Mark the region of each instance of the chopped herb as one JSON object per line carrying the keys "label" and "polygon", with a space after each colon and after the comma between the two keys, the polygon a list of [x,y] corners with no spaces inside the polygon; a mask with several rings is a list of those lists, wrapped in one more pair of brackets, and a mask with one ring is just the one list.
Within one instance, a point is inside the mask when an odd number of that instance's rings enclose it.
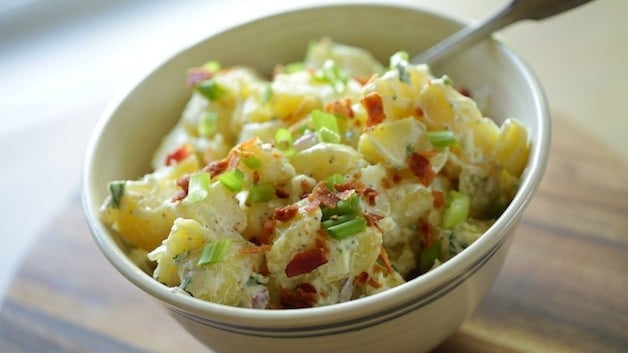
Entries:
{"label": "chopped herb", "polygon": [[266,104],[270,102],[271,99],[273,94],[272,85],[270,84],[266,84],[263,91],[262,90],[261,102],[262,104]]}
{"label": "chopped herb", "polygon": [[216,178],[221,184],[230,190],[234,192],[238,192],[242,190],[244,180],[244,176],[243,172],[238,169],[233,169],[220,174]]}
{"label": "chopped herb", "polygon": [[227,254],[230,248],[232,241],[231,239],[223,239],[221,240],[213,241],[209,243],[205,246],[199,259],[196,266],[203,266],[219,262],[223,260]]}
{"label": "chopped herb", "polygon": [[262,165],[262,163],[257,157],[253,156],[250,156],[243,158],[242,161],[247,167],[254,170],[260,168]]}
{"label": "chopped herb", "polygon": [[398,72],[400,81],[407,83],[410,83],[410,76],[407,70],[408,60],[409,62],[409,56],[407,52],[403,51],[399,51],[391,56],[390,61],[390,68],[393,69],[397,68]]}
{"label": "chopped herb", "polygon": [[454,84],[453,80],[447,75],[443,75],[442,78],[444,84],[449,86],[453,86]]}
{"label": "chopped herb", "polygon": [[211,60],[213,61],[209,61],[202,65],[202,68],[210,72],[216,72],[220,70],[221,68],[221,63],[215,60]]}
{"label": "chopped herb", "polygon": [[126,181],[113,181],[108,184],[108,188],[111,196],[111,206],[115,208],[119,208],[120,204],[120,201],[124,193],[125,185]]}
{"label": "chopped herb", "polygon": [[425,249],[421,252],[420,259],[420,264],[419,264],[421,272],[426,272],[432,268],[434,264],[436,259],[439,258],[441,247],[439,239],[436,239],[430,247]]}
{"label": "chopped herb", "polygon": [[344,177],[340,174],[336,173],[326,178],[325,181],[327,182],[327,186],[329,190],[333,192],[335,190],[334,186],[337,185],[342,184],[344,181]]}
{"label": "chopped herb", "polygon": [[312,78],[314,81],[328,83],[333,87],[334,91],[338,93],[342,93],[345,89],[349,78],[345,72],[339,67],[336,64],[333,60],[329,59],[323,63],[323,67],[315,72]]}
{"label": "chopped herb", "polygon": [[361,216],[358,216],[354,218],[347,221],[330,226],[325,228],[325,229],[329,235],[336,239],[343,239],[348,237],[359,233],[364,231],[367,227],[367,222],[365,218]]}
{"label": "chopped herb", "polygon": [[470,197],[462,193],[452,190],[447,195],[447,203],[443,215],[441,226],[446,229],[455,227],[457,225],[464,222],[468,216],[470,205]]}
{"label": "chopped herb", "polygon": [[225,88],[214,80],[210,79],[202,82],[196,87],[196,91],[202,95],[202,96],[211,101],[215,101],[225,96],[228,92]]}
{"label": "chopped herb", "polygon": [[188,203],[195,203],[201,201],[206,198],[208,194],[209,186],[211,177],[209,173],[203,172],[198,172],[190,177],[188,188],[188,193],[184,201]]}
{"label": "chopped herb", "polygon": [[429,131],[427,134],[431,142],[434,147],[448,147],[457,145],[457,141],[455,136],[453,132],[449,130],[440,130],[438,131]]}
{"label": "chopped herb", "polygon": [[271,200],[275,194],[275,189],[272,184],[263,183],[261,184],[257,184],[251,185],[246,201],[247,204],[256,203],[266,202]]}
{"label": "chopped herb", "polygon": [[213,136],[216,131],[216,127],[218,118],[218,115],[214,112],[207,112],[200,119],[198,127],[198,131],[199,135],[205,137],[209,137]]}

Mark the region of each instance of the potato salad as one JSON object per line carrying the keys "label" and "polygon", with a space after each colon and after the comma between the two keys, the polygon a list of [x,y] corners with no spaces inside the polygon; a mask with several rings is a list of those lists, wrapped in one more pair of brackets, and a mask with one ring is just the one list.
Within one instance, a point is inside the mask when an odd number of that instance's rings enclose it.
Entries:
{"label": "potato salad", "polygon": [[325,39],[311,43],[302,62],[279,64],[270,79],[249,68],[238,66],[223,67],[219,61],[209,61],[182,73],[192,95],[175,127],[164,137],[152,160],[153,171],[139,179],[110,181],[109,193],[100,210],[102,220],[117,234],[136,263],[161,283],[198,299],[226,305],[260,309],[281,309],[315,307],[353,300],[398,286],[439,266],[469,246],[485,232],[513,198],[528,159],[529,143],[526,128],[512,117],[499,124],[483,115],[468,90],[457,86],[448,76],[435,77],[425,64],[409,64],[407,52],[391,53],[390,62],[381,64],[367,51]]}

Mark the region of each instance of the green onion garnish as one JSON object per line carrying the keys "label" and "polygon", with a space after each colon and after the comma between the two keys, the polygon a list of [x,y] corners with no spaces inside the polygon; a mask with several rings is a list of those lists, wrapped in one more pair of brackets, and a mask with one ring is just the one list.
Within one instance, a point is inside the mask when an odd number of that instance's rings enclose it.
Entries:
{"label": "green onion garnish", "polygon": [[199,135],[205,137],[209,137],[213,136],[216,131],[216,127],[218,116],[215,112],[207,112],[200,119],[198,127],[198,131]]}
{"label": "green onion garnish", "polygon": [[262,90],[261,102],[262,104],[266,104],[270,102],[271,99],[273,94],[272,85],[270,84],[266,84],[263,91]]}
{"label": "green onion garnish", "polygon": [[337,93],[343,92],[349,79],[346,73],[341,69],[336,64],[333,60],[329,59],[323,63],[323,67],[315,72],[312,78],[316,81],[321,82],[329,83],[334,89]]}
{"label": "green onion garnish", "polygon": [[325,228],[329,235],[336,239],[343,239],[356,234],[364,231],[367,226],[367,222],[365,218],[361,216],[359,216],[350,220]]}
{"label": "green onion garnish", "polygon": [[420,263],[419,265],[421,272],[425,272],[432,268],[434,264],[436,259],[439,257],[441,248],[439,239],[436,239],[429,248],[423,249],[420,256]]}
{"label": "green onion garnish", "polygon": [[221,184],[230,190],[234,192],[238,192],[242,190],[244,180],[244,176],[243,172],[238,169],[233,169],[219,174],[216,178]]}
{"label": "green onion garnish", "polygon": [[324,142],[337,144],[340,143],[341,139],[340,135],[337,133],[325,127],[322,127],[318,132],[318,137],[319,141]]}
{"label": "green onion garnish", "polygon": [[327,186],[329,190],[333,192],[335,190],[334,186],[337,185],[344,183],[344,179],[342,175],[337,173],[326,178],[325,181],[327,182]]}
{"label": "green onion garnish", "polygon": [[446,85],[453,86],[454,84],[452,78],[447,75],[443,75],[442,78],[444,84]]}
{"label": "green onion garnish", "polygon": [[344,215],[338,215],[330,218],[321,222],[322,227],[325,229],[337,225],[341,223],[344,223],[351,220],[356,217],[354,216],[356,215],[346,214]]}
{"label": "green onion garnish", "polygon": [[120,204],[120,201],[124,193],[125,185],[126,181],[113,181],[108,184],[108,188],[111,196],[111,206],[115,208],[119,208]]}
{"label": "green onion garnish", "polygon": [[211,60],[213,61],[209,61],[202,65],[202,68],[210,72],[216,72],[220,70],[221,68],[221,63],[215,60]]}
{"label": "green onion garnish", "polygon": [[196,87],[197,92],[210,101],[214,101],[219,99],[226,95],[229,92],[223,86],[219,84],[213,79],[209,79],[202,82]]}
{"label": "green onion garnish", "polygon": [[263,183],[261,184],[255,184],[251,185],[246,201],[247,204],[256,203],[266,202],[271,200],[275,194],[275,189],[272,184]]}
{"label": "green onion garnish", "polygon": [[345,200],[339,200],[334,208],[330,208],[326,207],[322,209],[322,219],[325,220],[329,219],[335,215],[354,215],[358,213],[359,209],[359,199],[358,195],[354,193],[350,197]]}
{"label": "green onion garnish", "polygon": [[285,65],[283,68],[283,72],[288,74],[300,71],[305,70],[306,66],[304,62],[296,62]]}
{"label": "green onion garnish", "polygon": [[440,130],[438,131],[431,131],[427,132],[428,137],[434,147],[448,147],[457,145],[457,141],[455,136],[453,132],[449,130]]}
{"label": "green onion garnish", "polygon": [[231,239],[223,239],[221,240],[213,241],[209,243],[205,246],[199,259],[196,266],[203,266],[219,262],[223,260],[227,254],[230,248],[232,241]]}
{"label": "green onion garnish", "polygon": [[209,173],[201,172],[194,174],[190,177],[188,187],[188,193],[184,201],[188,203],[195,203],[205,199],[208,193],[210,181],[211,178]]}
{"label": "green onion garnish", "polygon": [[311,120],[314,127],[317,133],[319,141],[327,142],[336,143],[340,142],[340,132],[336,116],[332,114],[326,113],[320,110],[316,109],[311,112]]}
{"label": "green onion garnish", "polygon": [[260,168],[262,165],[262,163],[257,157],[253,156],[250,156],[243,158],[242,161],[247,167],[254,170]]}
{"label": "green onion garnish", "polygon": [[448,193],[447,198],[447,204],[443,214],[443,216],[441,224],[443,228],[450,228],[454,227],[459,224],[464,222],[468,216],[470,205],[470,197],[462,193],[453,190]]}
{"label": "green onion garnish", "polygon": [[276,132],[274,137],[275,141],[275,147],[280,150],[286,155],[292,155],[297,152],[293,144],[293,139],[292,135],[290,131],[284,128],[279,128]]}

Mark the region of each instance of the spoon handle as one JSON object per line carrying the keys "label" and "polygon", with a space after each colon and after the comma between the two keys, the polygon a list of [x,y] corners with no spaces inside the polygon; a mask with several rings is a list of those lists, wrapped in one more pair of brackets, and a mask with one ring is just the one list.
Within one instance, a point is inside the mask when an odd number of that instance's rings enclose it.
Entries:
{"label": "spoon handle", "polygon": [[479,23],[470,25],[455,33],[432,47],[413,57],[410,61],[413,63],[426,63],[430,65],[459,53],[488,36],[495,31],[513,23],[524,19],[541,20],[563,12],[588,2],[592,0],[513,0],[509,4],[499,11]]}

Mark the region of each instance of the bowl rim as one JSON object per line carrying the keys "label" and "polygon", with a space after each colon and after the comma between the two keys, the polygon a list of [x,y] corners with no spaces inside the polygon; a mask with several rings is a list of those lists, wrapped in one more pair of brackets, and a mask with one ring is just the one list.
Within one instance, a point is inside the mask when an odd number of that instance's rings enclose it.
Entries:
{"label": "bowl rim", "polygon": [[115,243],[108,229],[99,221],[90,190],[92,156],[95,152],[106,127],[126,98],[150,75],[193,48],[214,37],[278,17],[291,16],[309,10],[331,10],[341,7],[357,7],[390,8],[415,11],[461,27],[467,23],[450,15],[414,4],[404,4],[379,2],[369,3],[339,2],[334,4],[310,5],[277,11],[212,33],[167,57],[116,95],[99,118],[87,146],[82,175],[82,202],[86,219],[93,238],[104,255],[115,268],[132,283],[173,310],[189,318],[227,331],[277,335],[302,335],[306,331],[316,335],[323,334],[342,326],[352,329],[364,322],[371,324],[391,319],[423,305],[446,291],[451,290],[480,268],[505,242],[509,235],[498,231],[513,228],[536,191],[543,176],[549,156],[551,130],[550,115],[543,89],[535,74],[523,60],[494,35],[492,39],[500,53],[516,66],[527,85],[531,88],[535,107],[538,132],[533,142],[528,166],[521,179],[519,190],[510,204],[489,230],[460,254],[450,259],[437,268],[404,284],[373,295],[342,303],[312,308],[276,310],[264,310],[243,308],[214,303],[183,295],[157,281],[137,267]]}

